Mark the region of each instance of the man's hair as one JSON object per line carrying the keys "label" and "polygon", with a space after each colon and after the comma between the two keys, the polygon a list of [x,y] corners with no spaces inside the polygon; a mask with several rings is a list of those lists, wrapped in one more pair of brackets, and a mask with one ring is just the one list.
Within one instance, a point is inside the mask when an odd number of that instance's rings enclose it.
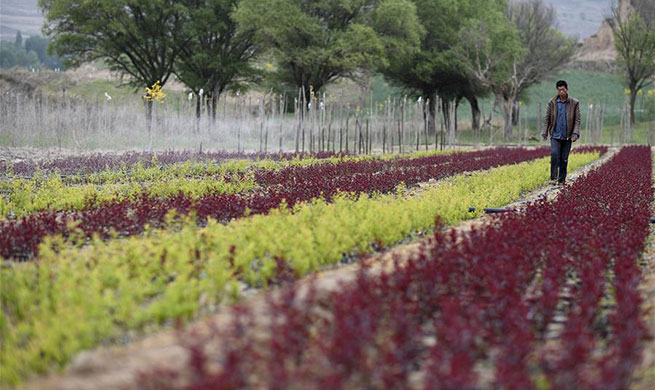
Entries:
{"label": "man's hair", "polygon": [[562,87],[563,86],[568,89],[568,85],[566,81],[562,80],[558,80],[556,84],[556,88]]}

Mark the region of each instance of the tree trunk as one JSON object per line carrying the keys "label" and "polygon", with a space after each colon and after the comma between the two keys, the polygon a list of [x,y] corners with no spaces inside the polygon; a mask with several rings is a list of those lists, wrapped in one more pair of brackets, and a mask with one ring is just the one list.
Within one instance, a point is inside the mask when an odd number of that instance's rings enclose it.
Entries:
{"label": "tree trunk", "polygon": [[303,103],[302,108],[303,116],[308,110],[308,106],[312,101],[312,90],[309,85],[304,85],[302,91],[303,95],[301,100]]}
{"label": "tree trunk", "polygon": [[152,115],[153,101],[151,100],[147,100],[145,101],[146,109],[146,113],[145,111],[146,119],[146,123],[149,136],[150,136],[152,129]]}
{"label": "tree trunk", "polygon": [[637,94],[636,86],[631,86],[630,90],[629,105],[629,118],[630,124],[631,126],[635,124],[635,112],[634,114],[635,105]]}
{"label": "tree trunk", "polygon": [[454,119],[454,131],[457,132],[458,130],[458,116],[457,116],[460,100],[461,102],[462,97],[457,97],[455,100],[455,105],[453,117]]}
{"label": "tree trunk", "polygon": [[153,101],[151,100],[147,100],[145,101],[145,105],[146,113],[145,111],[147,128],[149,143],[149,149],[152,150],[153,146],[152,120],[153,105]]}
{"label": "tree trunk", "polygon": [[452,118],[451,117],[449,112],[450,110],[450,105],[451,101],[449,100],[441,100],[442,119],[444,129],[450,129],[450,122]]}
{"label": "tree trunk", "polygon": [[478,101],[476,96],[471,95],[466,97],[470,104],[471,109],[472,121],[472,127],[473,133],[477,135],[479,133],[481,124],[481,112]]}
{"label": "tree trunk", "polygon": [[212,95],[211,106],[211,121],[212,125],[216,125],[217,108],[219,100],[219,94],[218,89],[215,89]]}
{"label": "tree trunk", "polygon": [[455,101],[450,103],[449,111],[449,115],[450,119],[449,121],[450,125],[448,129],[448,144],[452,147],[454,147],[456,138],[457,116],[457,102]]}
{"label": "tree trunk", "polygon": [[207,132],[209,135],[212,122],[211,119],[211,110],[212,96],[213,95],[209,94],[205,102],[205,106],[207,117],[207,127],[206,125]]}
{"label": "tree trunk", "polygon": [[520,107],[519,103],[517,99],[514,99],[512,103],[512,124],[513,126],[517,126],[519,125],[520,111]]}
{"label": "tree trunk", "polygon": [[436,120],[437,112],[436,114],[437,108],[437,94],[438,93],[434,92],[427,96],[429,104],[428,107],[428,136],[433,138],[436,134]]}
{"label": "tree trunk", "polygon": [[318,92],[322,86],[322,84],[311,85],[310,83],[307,83],[301,87],[304,94],[304,99],[305,103],[304,106],[304,112],[308,112],[308,104],[317,104],[318,98]]}
{"label": "tree trunk", "polygon": [[199,129],[201,117],[201,97],[197,95],[196,104],[195,132],[199,134]]}
{"label": "tree trunk", "polygon": [[210,134],[214,128],[216,124],[216,114],[218,102],[219,97],[215,90],[212,94],[211,99],[211,116],[210,120],[208,124],[208,134]]}
{"label": "tree trunk", "polygon": [[371,73],[370,69],[363,69],[362,72],[362,77],[359,83],[361,96],[360,97],[360,106],[363,113],[366,106],[367,100],[370,91],[371,85]]}
{"label": "tree trunk", "polygon": [[512,113],[513,99],[504,97],[503,95],[496,95],[497,104],[500,109],[504,122],[504,137],[505,141],[509,141],[511,139],[513,131],[512,117]]}

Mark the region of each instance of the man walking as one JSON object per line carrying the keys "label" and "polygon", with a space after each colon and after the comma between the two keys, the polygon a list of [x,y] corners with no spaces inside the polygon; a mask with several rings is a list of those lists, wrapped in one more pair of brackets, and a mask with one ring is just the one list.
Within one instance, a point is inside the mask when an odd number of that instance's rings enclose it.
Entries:
{"label": "man walking", "polygon": [[556,179],[559,185],[564,185],[566,180],[568,159],[571,148],[572,142],[576,142],[580,136],[580,124],[581,120],[578,100],[568,95],[568,86],[565,80],[561,80],[556,82],[557,95],[547,103],[545,122],[542,132],[542,139],[545,140],[550,136],[551,144],[551,173],[550,175],[551,183],[554,184]]}

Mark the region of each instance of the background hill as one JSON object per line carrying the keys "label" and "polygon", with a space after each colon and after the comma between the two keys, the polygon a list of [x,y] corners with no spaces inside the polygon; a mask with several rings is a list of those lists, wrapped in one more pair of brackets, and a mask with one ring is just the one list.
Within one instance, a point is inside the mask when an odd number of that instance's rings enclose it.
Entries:
{"label": "background hill", "polygon": [[0,0],[0,39],[10,40],[14,40],[18,30],[20,30],[23,36],[37,35],[41,35],[41,28],[43,21],[43,16],[38,6],[38,0]]}

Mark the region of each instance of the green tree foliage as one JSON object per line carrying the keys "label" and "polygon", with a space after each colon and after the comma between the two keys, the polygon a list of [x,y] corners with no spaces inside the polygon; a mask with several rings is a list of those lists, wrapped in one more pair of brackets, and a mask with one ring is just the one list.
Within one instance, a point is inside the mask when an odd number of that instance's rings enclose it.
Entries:
{"label": "green tree foliage", "polygon": [[[219,96],[226,90],[233,90],[244,89],[244,83],[252,80],[258,74],[252,65],[251,59],[257,54],[258,47],[255,43],[254,32],[248,30],[238,31],[236,23],[232,20],[231,13],[237,4],[238,0],[190,0],[189,5],[190,22],[185,24],[183,32],[187,37],[187,43],[182,48],[175,67],[178,78],[197,95],[201,89],[210,100],[212,120],[216,119],[216,109]],[[200,117],[200,98],[196,102],[196,116]]]}
{"label": "green tree foliage", "polygon": [[25,41],[24,47],[25,51],[34,51],[38,57],[41,62],[45,62],[47,55],[48,40],[44,38],[39,36],[29,36]]}
{"label": "green tree foliage", "polygon": [[172,73],[174,61],[181,49],[180,31],[186,18],[186,7],[174,0],[101,0],[95,1],[73,0],[39,0],[39,4],[44,12],[46,20],[45,32],[53,37],[52,50],[64,58],[66,63],[74,66],[98,59],[103,59],[114,70],[131,76],[129,82],[139,87],[150,86],[159,81],[163,86]]}
{"label": "green tree foliage", "polygon": [[48,40],[40,36],[34,35],[24,39],[19,31],[13,44],[7,41],[0,41],[0,68],[10,68],[15,66],[39,69],[44,67],[50,69],[61,68],[61,62],[57,56],[51,56],[47,54]]}
{"label": "green tree foliage", "polygon": [[39,59],[36,53],[28,48],[23,46],[23,40],[21,32],[18,31],[14,42],[12,43],[8,41],[0,41],[0,68],[10,68],[15,66],[33,68],[40,68],[40,64]]}
{"label": "green tree foliage", "polygon": [[47,51],[49,42],[46,38],[37,35],[33,35],[26,39],[24,44],[24,48],[26,52],[34,51],[38,57],[39,60],[46,68],[51,69],[61,68],[62,66],[61,60],[59,58],[56,54],[50,56]]}
{"label": "green tree foliage", "polygon": [[436,95],[438,94],[446,101],[466,97],[477,104],[474,96],[483,92],[479,86],[468,76],[460,59],[456,54],[461,46],[460,31],[472,20],[478,20],[485,13],[497,13],[505,7],[504,1],[463,0],[459,1],[439,0],[413,0],[422,29],[425,33],[421,35],[419,49],[402,57],[398,57],[398,61],[390,61],[389,66],[382,71],[388,80],[430,100],[428,129],[431,135],[435,133]]}
{"label": "green tree foliage", "polygon": [[[385,41],[389,49],[393,44],[390,36],[383,36],[375,30],[373,25],[379,0],[341,0],[321,1],[299,0],[242,0],[235,13],[235,19],[243,30],[255,30],[257,40],[270,49],[276,60],[279,79],[289,82],[304,92],[306,98],[312,91],[320,91],[325,85],[342,77],[351,77],[361,68],[372,69],[381,66],[386,66]],[[408,9],[404,8],[398,16],[403,19]]]}
{"label": "green tree foliage", "polygon": [[0,41],[0,68],[9,68],[15,66],[16,62],[15,48],[9,44],[5,41]]}
{"label": "green tree foliage", "polygon": [[17,50],[13,43],[4,40],[0,42],[0,68],[10,68],[15,66],[31,68],[39,68],[40,65],[38,57],[34,51],[26,52],[22,47]]}
{"label": "green tree foliage", "polygon": [[419,50],[421,39],[425,32],[418,17],[415,4],[410,0],[385,0],[378,4],[371,18],[371,25],[380,37],[384,50],[384,61],[380,61],[374,68],[366,67],[360,72],[361,76],[354,79],[363,89],[361,105],[364,106],[371,84],[371,73],[375,71],[380,72],[393,64],[397,64],[407,57],[415,54]]}
{"label": "green tree foliage", "polygon": [[612,25],[619,65],[624,69],[626,77],[626,84],[630,91],[629,103],[630,107],[630,123],[635,123],[634,107],[638,91],[649,85],[655,75],[655,4],[650,0],[636,0],[632,2],[633,9],[620,10],[618,6],[612,7],[613,20]]}
{"label": "green tree foliage", "polygon": [[19,29],[16,34],[14,45],[16,49],[19,49],[23,47],[23,41],[21,32]]}
{"label": "green tree foliage", "polygon": [[415,4],[409,0],[388,0],[382,2],[378,5],[373,18],[373,26],[375,30],[380,36],[385,49],[386,59],[387,66],[397,66],[408,56],[415,55],[419,50],[422,38],[426,32],[420,21]]}
{"label": "green tree foliage", "polygon": [[513,100],[512,96],[517,96],[518,90],[514,77],[518,70],[518,64],[525,58],[526,50],[522,45],[515,27],[505,16],[504,11],[491,13],[479,20],[472,20],[462,31],[461,39],[463,43],[462,50],[459,56],[465,65],[471,76],[496,96],[496,103],[510,101],[505,105],[499,104],[505,121],[505,136],[510,137],[512,130],[511,112]]}

